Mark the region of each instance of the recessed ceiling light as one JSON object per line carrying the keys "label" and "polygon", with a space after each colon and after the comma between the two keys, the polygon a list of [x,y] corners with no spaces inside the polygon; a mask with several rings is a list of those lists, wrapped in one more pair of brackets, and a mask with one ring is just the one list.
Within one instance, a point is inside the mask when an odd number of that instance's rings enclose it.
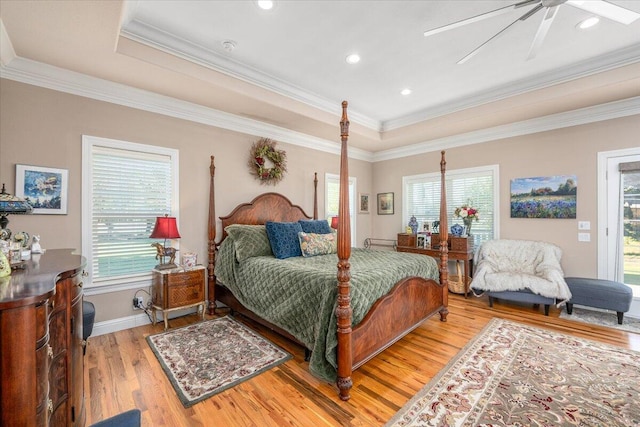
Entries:
{"label": "recessed ceiling light", "polygon": [[235,49],[237,45],[236,42],[235,42],[231,40],[225,40],[221,42],[221,44],[224,50],[230,53]]}
{"label": "recessed ceiling light", "polygon": [[259,7],[264,10],[270,10],[273,8],[274,4],[274,2],[270,0],[258,0],[257,3],[258,7]]}
{"label": "recessed ceiling light", "polygon": [[403,89],[400,93],[402,94],[400,95],[406,96],[410,95],[412,93],[411,89],[407,88]]}
{"label": "recessed ceiling light", "polygon": [[577,28],[584,30],[592,27],[599,23],[599,18],[595,16],[586,19],[582,21],[577,24]]}
{"label": "recessed ceiling light", "polygon": [[358,54],[354,53],[349,55],[346,58],[346,62],[350,64],[355,64],[359,62],[361,58],[360,57]]}

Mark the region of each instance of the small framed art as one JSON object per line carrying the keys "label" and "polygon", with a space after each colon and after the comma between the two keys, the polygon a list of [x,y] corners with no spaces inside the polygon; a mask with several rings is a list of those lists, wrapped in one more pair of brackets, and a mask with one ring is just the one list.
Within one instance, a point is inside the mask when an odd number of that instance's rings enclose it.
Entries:
{"label": "small framed art", "polygon": [[358,213],[364,214],[368,214],[369,212],[370,195],[367,193],[360,193],[359,196],[359,206]]}
{"label": "small framed art", "polygon": [[388,192],[386,193],[377,193],[377,211],[378,215],[390,215],[394,214],[394,192]]}
{"label": "small framed art", "polygon": [[16,164],[16,188],[15,195],[25,199],[33,208],[33,214],[67,214],[68,188],[68,170],[55,168],[24,165]]}

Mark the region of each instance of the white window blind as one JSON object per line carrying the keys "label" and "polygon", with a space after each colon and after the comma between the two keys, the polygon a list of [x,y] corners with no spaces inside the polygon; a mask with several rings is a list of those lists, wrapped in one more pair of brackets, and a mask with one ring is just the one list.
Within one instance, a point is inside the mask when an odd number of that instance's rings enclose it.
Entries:
{"label": "white window blind", "polygon": [[[339,196],[340,176],[333,174],[325,174],[325,186],[326,190],[325,201],[325,211],[327,220],[334,216],[338,216],[339,202]],[[351,242],[352,246],[357,246],[354,237],[356,235],[355,230],[355,197],[356,177],[349,177],[349,204],[350,216],[351,238]]]}
{"label": "white window blind", "polygon": [[[485,167],[447,171],[445,182],[446,184],[449,228],[456,223],[463,225],[462,219],[454,216],[455,208],[465,205],[478,209],[480,219],[472,224],[471,230],[476,247],[483,242],[497,237],[498,211],[498,165]],[[437,173],[425,174],[403,177],[403,225],[407,225],[411,216],[415,216],[420,225],[426,221],[430,224],[439,220],[440,208],[440,184],[441,174]]]}
{"label": "white window blind", "polygon": [[177,151],[155,147],[91,137],[86,137],[84,149],[87,176],[83,180],[85,203],[83,209],[83,251],[88,260],[91,271],[91,284],[105,284],[110,281],[115,282],[143,275],[148,275],[158,262],[155,258],[156,250],[150,245],[157,240],[148,238],[154,227],[156,217],[172,213],[177,202],[175,191],[177,180]]}

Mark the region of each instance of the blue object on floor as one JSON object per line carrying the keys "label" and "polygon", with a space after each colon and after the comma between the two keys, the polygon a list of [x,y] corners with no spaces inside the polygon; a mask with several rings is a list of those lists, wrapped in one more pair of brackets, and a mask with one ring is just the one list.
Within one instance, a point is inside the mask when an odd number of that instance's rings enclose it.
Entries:
{"label": "blue object on floor", "polygon": [[623,283],[601,279],[596,279],[573,277],[567,277],[565,280],[572,294],[571,298],[566,304],[568,314],[572,314],[573,304],[577,304],[585,306],[616,311],[618,320],[618,324],[622,324],[624,313],[629,311],[633,297],[633,293],[631,288]]}
{"label": "blue object on floor", "polygon": [[95,317],[95,308],[94,304],[88,301],[83,301],[83,355],[86,354],[86,350],[87,340],[92,333]]}
{"label": "blue object on floor", "polygon": [[528,289],[524,289],[519,291],[505,291],[487,292],[489,300],[489,306],[493,308],[493,299],[501,299],[526,303],[530,303],[535,305],[544,304],[544,312],[547,317],[549,313],[550,306],[556,303],[555,299],[539,295],[532,292]]}
{"label": "blue object on floor", "polygon": [[141,413],[139,409],[133,409],[114,416],[104,420],[97,422],[90,427],[141,427]]}

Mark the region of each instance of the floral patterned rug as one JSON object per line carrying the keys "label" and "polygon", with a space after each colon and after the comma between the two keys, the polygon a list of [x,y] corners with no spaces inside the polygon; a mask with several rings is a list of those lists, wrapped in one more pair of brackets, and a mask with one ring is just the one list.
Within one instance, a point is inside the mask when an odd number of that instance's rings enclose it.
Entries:
{"label": "floral patterned rug", "polygon": [[445,368],[389,421],[385,426],[640,426],[640,352],[633,351],[549,331],[500,319],[493,319]]}
{"label": "floral patterned rug", "polygon": [[625,315],[623,318],[623,324],[619,325],[617,322],[617,316],[616,312],[608,310],[604,311],[584,309],[584,308],[574,306],[571,315],[568,314],[564,308],[560,314],[560,318],[572,320],[599,325],[631,332],[640,333],[640,319],[630,317]]}
{"label": "floral patterned rug", "polygon": [[232,318],[227,316],[180,328],[147,337],[147,341],[155,354],[184,406],[188,407],[236,385],[290,359],[291,355]]}

